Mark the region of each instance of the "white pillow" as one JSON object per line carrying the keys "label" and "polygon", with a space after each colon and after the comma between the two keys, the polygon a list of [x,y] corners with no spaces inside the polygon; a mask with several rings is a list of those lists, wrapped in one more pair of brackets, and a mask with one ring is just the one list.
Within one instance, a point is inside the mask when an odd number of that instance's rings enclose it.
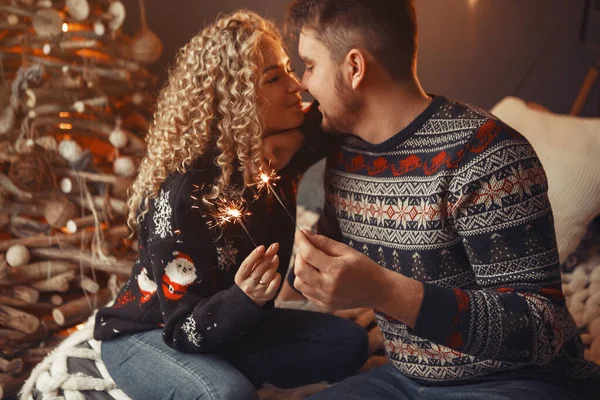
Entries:
{"label": "white pillow", "polygon": [[600,118],[585,118],[562,115],[530,108],[520,98],[506,97],[491,110],[493,114],[518,131],[529,140],[539,157],[547,175],[549,186],[549,197],[554,215],[559,254],[561,263],[574,251],[585,234],[588,225],[600,212]]}

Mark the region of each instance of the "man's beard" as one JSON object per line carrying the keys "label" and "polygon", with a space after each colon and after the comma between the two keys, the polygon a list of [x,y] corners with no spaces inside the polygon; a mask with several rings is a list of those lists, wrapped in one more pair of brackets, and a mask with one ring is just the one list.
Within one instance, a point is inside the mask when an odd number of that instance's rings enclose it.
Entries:
{"label": "man's beard", "polygon": [[338,71],[334,84],[335,91],[341,105],[342,109],[339,115],[332,116],[324,112],[323,117],[322,128],[326,131],[337,133],[353,133],[354,128],[360,117],[362,107],[362,103],[355,94],[344,82],[340,72]]}

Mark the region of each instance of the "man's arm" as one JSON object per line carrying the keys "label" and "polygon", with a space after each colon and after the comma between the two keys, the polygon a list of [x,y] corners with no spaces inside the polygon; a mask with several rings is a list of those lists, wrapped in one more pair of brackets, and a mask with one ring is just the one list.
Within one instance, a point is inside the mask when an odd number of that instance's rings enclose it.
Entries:
{"label": "man's arm", "polygon": [[449,217],[463,244],[480,290],[455,289],[424,285],[423,303],[413,333],[462,352],[482,358],[541,364],[545,364],[552,360],[565,344],[577,336],[576,327],[566,308],[561,286],[560,271],[551,209],[547,194],[547,180],[541,164],[530,144],[516,132],[496,121],[489,121],[467,146],[463,161],[451,186],[448,201]]}

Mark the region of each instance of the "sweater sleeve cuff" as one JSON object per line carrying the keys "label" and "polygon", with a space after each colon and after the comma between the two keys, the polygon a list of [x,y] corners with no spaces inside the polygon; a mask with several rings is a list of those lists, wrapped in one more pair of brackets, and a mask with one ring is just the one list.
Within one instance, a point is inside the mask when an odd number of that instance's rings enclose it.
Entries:
{"label": "sweater sleeve cuff", "polygon": [[226,309],[231,311],[232,314],[235,314],[236,319],[240,314],[245,315],[250,318],[255,317],[261,317],[262,308],[255,304],[237,284],[233,284],[227,291],[227,294],[229,298],[227,301],[232,307],[226,307]]}
{"label": "sweater sleeve cuff", "polygon": [[449,288],[445,288],[430,284],[423,283],[424,291],[423,300],[415,326],[411,333],[441,344],[446,342],[451,332],[454,318],[457,312],[457,301],[453,290]]}

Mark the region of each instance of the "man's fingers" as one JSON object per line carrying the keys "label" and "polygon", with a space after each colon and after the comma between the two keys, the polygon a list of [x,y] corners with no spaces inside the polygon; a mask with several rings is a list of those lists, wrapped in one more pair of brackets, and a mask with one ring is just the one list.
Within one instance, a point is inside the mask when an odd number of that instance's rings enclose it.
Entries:
{"label": "man's fingers", "polygon": [[320,286],[321,272],[317,269],[311,265],[305,260],[300,252],[298,252],[295,259],[294,264],[294,269],[295,275],[311,286]]}
{"label": "man's fingers", "polygon": [[[331,262],[331,257],[335,257],[328,251],[331,246],[331,243],[319,239],[315,240],[312,236],[319,236],[322,238],[326,238],[322,236],[310,233],[306,230],[300,231],[302,232],[297,231],[295,237],[295,243],[298,248],[298,254],[301,254],[305,261],[320,271],[325,271]],[[326,248],[318,247],[322,245],[326,245]],[[338,243],[329,239],[328,239],[331,242]]]}
{"label": "man's fingers", "polygon": [[236,274],[242,280],[247,279],[250,275],[254,266],[258,260],[262,257],[265,252],[265,247],[262,245],[253,250],[246,258],[242,263]]}
{"label": "man's fingers", "polygon": [[342,256],[347,245],[343,243],[339,242],[328,237],[311,232],[310,230],[304,229],[303,232],[308,240],[317,248],[329,256],[334,257]]}

